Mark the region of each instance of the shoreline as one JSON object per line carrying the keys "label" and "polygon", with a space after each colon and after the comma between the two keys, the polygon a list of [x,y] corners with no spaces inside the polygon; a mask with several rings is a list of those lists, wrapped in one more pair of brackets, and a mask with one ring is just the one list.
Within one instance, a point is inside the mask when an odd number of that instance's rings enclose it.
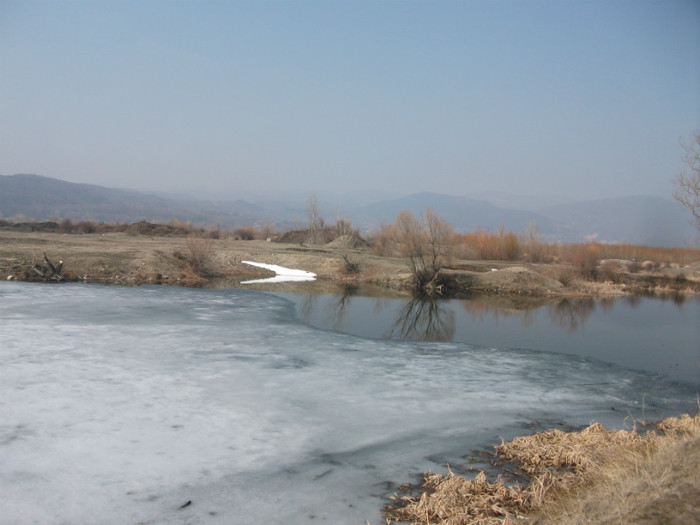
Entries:
{"label": "shoreline", "polygon": [[411,523],[467,525],[473,523],[492,525],[517,522],[543,525],[607,523],[615,522],[656,524],[677,523],[697,523],[700,515],[700,414],[684,414],[654,422],[639,422],[642,432],[638,431],[636,422],[633,430],[608,429],[595,422],[580,430],[573,431],[549,430],[521,436],[493,447],[493,452],[485,451],[490,467],[489,472],[475,469],[476,476],[454,474],[448,465],[448,474],[424,473],[422,485],[403,485],[384,510],[388,523]]}

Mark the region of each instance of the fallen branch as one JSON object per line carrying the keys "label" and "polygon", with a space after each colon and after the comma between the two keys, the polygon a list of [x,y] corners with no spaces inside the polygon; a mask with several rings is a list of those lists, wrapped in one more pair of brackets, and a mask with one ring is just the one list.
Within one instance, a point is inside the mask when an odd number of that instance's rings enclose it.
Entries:
{"label": "fallen branch", "polygon": [[44,253],[43,263],[37,263],[33,258],[31,265],[31,270],[43,280],[47,281],[63,282],[65,279],[62,273],[63,260],[59,260],[55,265]]}

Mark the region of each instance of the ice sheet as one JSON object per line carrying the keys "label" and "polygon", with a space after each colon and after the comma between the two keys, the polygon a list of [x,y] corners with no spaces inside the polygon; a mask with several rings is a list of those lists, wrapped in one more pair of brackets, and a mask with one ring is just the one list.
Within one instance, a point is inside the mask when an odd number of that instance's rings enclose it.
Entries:
{"label": "ice sheet", "polygon": [[297,321],[291,302],[261,293],[238,290],[198,290],[164,287],[121,288],[86,285],[43,285],[0,283],[0,497],[3,502],[2,521],[9,523],[133,524],[200,523],[381,523],[380,509],[399,484],[426,470],[445,471],[447,462],[457,469],[471,449],[492,445],[523,432],[524,421],[584,425],[594,420],[621,427],[627,414],[640,417],[643,398],[648,417],[693,408],[695,393],[652,376],[572,356],[464,345],[371,340],[310,328]]}

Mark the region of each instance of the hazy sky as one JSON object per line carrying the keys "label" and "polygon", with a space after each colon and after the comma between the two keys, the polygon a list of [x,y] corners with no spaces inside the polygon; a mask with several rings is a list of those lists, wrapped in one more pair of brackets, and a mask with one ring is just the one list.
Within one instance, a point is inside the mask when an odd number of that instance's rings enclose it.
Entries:
{"label": "hazy sky", "polygon": [[140,189],[234,191],[302,188],[310,191],[395,190],[399,192],[430,191],[463,195],[490,189],[523,194],[548,193],[585,199],[637,193],[670,196],[671,180],[681,167],[679,141],[700,127],[700,0],[630,1],[252,1],[248,2],[142,1],[0,1],[0,6],[0,174],[35,173],[66,180]]}

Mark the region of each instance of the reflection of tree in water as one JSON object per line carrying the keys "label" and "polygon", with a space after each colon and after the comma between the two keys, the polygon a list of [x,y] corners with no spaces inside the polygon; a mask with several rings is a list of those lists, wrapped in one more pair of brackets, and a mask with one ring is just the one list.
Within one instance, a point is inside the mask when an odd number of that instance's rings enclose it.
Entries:
{"label": "reflection of tree in water", "polygon": [[308,294],[303,301],[300,306],[300,315],[303,321],[308,324],[310,323],[311,317],[313,311],[317,296],[313,294]]}
{"label": "reflection of tree in water", "polygon": [[672,297],[673,302],[678,306],[682,306],[686,301],[687,300],[687,296],[685,294],[681,293],[673,293],[671,299]]}
{"label": "reflection of tree in water", "polygon": [[653,296],[665,301],[670,300],[679,307],[683,305],[686,301],[688,297],[684,293],[675,291],[664,293],[658,293]]}
{"label": "reflection of tree in water", "polygon": [[576,332],[579,328],[583,328],[584,322],[595,309],[596,302],[591,298],[575,299],[564,299],[556,304],[548,308],[549,315],[552,320],[570,332]]}
{"label": "reflection of tree in water", "polygon": [[616,301],[616,297],[604,297],[599,300],[599,303],[605,312],[610,311],[614,306]]}
{"label": "reflection of tree in water", "polygon": [[497,301],[493,304],[487,300],[481,299],[460,300],[460,303],[465,312],[472,318],[482,320],[490,316],[497,325],[500,318],[518,317],[521,327],[526,328],[532,325],[536,319],[536,312],[544,303],[540,301],[532,301],[524,302],[520,304],[512,301]]}
{"label": "reflection of tree in water", "polygon": [[[358,294],[359,288],[351,285],[343,288],[341,293],[337,295],[337,299],[330,302],[322,301],[321,307],[328,310],[328,324],[335,329],[340,329],[344,321],[352,297]],[[300,316],[307,324],[311,323],[313,313],[317,306],[317,302],[320,296],[312,293],[307,295],[300,304],[299,308]]]}
{"label": "reflection of tree in water", "polygon": [[632,309],[636,308],[641,304],[642,300],[643,299],[639,296],[635,295],[625,296],[625,300],[627,303]]}
{"label": "reflection of tree in water", "polygon": [[413,298],[406,303],[393,326],[389,337],[410,340],[445,342],[452,340],[455,330],[454,312],[450,309],[441,308],[436,300],[428,298]]}
{"label": "reflection of tree in water", "polygon": [[338,298],[329,306],[329,318],[331,319],[333,328],[337,330],[341,328],[345,319],[347,309],[351,302],[351,298],[357,294],[360,289],[356,286],[350,285],[343,288],[342,293],[338,295]]}

